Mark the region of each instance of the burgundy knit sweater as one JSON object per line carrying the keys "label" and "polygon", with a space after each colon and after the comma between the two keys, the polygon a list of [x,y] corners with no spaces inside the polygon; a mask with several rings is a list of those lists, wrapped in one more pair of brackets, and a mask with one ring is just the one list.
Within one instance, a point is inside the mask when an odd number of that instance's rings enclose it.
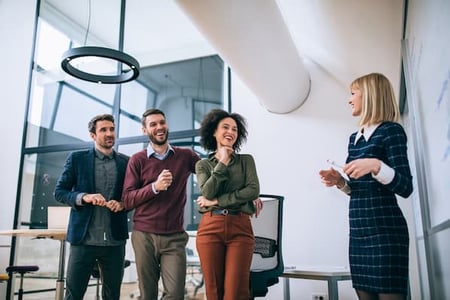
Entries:
{"label": "burgundy knit sweater", "polygon": [[[125,177],[122,198],[125,209],[129,210],[134,209],[133,226],[134,230],[158,234],[169,234],[184,231],[184,209],[186,201],[186,187],[187,181],[191,173],[195,173],[195,164],[200,159],[198,155],[190,149],[172,146],[174,152],[170,152],[167,158],[161,161],[152,156],[148,158],[146,149],[134,154],[129,160]],[[153,192],[151,184],[157,180],[158,176],[164,168],[172,171],[173,179],[171,186],[165,191],[161,191],[156,194]]]}

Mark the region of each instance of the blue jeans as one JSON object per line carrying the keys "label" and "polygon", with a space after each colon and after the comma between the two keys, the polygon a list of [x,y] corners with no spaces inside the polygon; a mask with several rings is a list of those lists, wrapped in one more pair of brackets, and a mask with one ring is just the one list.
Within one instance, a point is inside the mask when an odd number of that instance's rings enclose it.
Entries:
{"label": "blue jeans", "polygon": [[82,300],[86,291],[93,269],[98,259],[102,281],[102,299],[115,300],[120,300],[120,291],[124,270],[125,245],[115,246],[97,246],[71,245],[66,278],[66,289],[65,300]]}

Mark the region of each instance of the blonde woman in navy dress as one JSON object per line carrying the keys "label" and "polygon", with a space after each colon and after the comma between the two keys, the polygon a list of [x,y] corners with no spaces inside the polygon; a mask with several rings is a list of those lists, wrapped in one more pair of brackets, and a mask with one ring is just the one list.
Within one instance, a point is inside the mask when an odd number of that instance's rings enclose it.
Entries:
{"label": "blonde woman in navy dress", "polygon": [[397,203],[396,194],[406,199],[412,192],[412,178],[407,155],[407,138],[403,127],[398,123],[399,111],[391,83],[383,74],[373,73],[356,79],[350,84],[351,95],[349,102],[352,108],[352,115],[360,117],[360,129],[349,137],[348,156],[342,171],[348,176],[347,180],[333,168],[319,172],[322,181],[327,187],[335,186],[350,196],[349,211],[350,233],[349,258],[353,285],[360,300],[402,300],[407,298],[408,288],[409,235],[406,221]]}

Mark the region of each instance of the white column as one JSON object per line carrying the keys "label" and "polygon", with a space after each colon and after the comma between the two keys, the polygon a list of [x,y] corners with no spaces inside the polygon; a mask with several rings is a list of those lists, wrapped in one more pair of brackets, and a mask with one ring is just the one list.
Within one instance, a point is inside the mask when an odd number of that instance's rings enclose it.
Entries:
{"label": "white column", "polygon": [[[0,87],[1,94],[0,99],[1,112],[0,121],[0,130],[1,144],[0,148],[1,184],[2,196],[0,214],[0,229],[12,229],[14,214],[18,179],[25,108],[27,97],[29,70],[33,40],[34,24],[36,1],[22,0],[0,0],[0,56],[1,60]],[[0,239],[0,272],[4,272],[9,263],[11,237],[3,236]],[[6,283],[0,283],[0,299],[6,299]]]}

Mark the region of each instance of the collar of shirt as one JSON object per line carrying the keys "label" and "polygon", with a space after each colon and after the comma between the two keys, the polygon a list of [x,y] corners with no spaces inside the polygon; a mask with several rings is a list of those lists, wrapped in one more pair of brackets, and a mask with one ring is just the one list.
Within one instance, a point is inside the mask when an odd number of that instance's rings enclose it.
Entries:
{"label": "collar of shirt", "polygon": [[167,153],[165,153],[161,155],[156,152],[155,151],[153,148],[151,143],[149,143],[147,147],[147,157],[149,158],[152,156],[160,160],[164,160],[169,154],[171,152],[175,153],[175,151],[170,144],[168,144],[168,148],[166,152]]}
{"label": "collar of shirt", "polygon": [[[208,159],[212,161],[218,161],[216,157],[215,158],[216,151],[212,153],[211,152],[208,156]],[[234,159],[236,155],[236,153],[234,152],[232,153],[231,154],[231,160],[235,160]]]}
{"label": "collar of shirt", "polygon": [[365,140],[368,141],[376,129],[381,123],[376,124],[367,126],[365,126],[361,127],[357,133],[356,137],[355,138],[354,144],[356,144],[361,137],[364,137]]}
{"label": "collar of shirt", "polygon": [[114,150],[111,154],[107,155],[104,154],[98,150],[99,149],[94,148],[95,152],[95,156],[101,160],[108,159],[113,159],[114,157]]}

